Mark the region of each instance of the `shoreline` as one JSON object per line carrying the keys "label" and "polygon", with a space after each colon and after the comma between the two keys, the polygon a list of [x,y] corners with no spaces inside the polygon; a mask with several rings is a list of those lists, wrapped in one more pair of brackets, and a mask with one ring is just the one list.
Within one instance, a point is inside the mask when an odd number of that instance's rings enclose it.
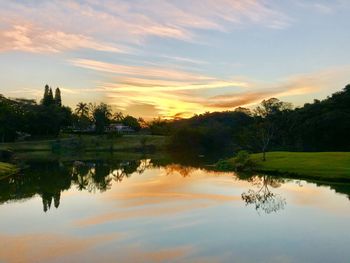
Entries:
{"label": "shoreline", "polygon": [[[267,159],[264,163],[261,158],[262,154],[260,153],[250,155],[250,159],[254,162],[255,166],[250,169],[254,172],[263,173],[274,176],[285,177],[293,179],[302,179],[313,180],[319,182],[344,183],[350,183],[350,152],[267,152]],[[222,161],[222,165],[219,169],[223,171],[235,171],[234,162],[234,158],[230,158]]]}

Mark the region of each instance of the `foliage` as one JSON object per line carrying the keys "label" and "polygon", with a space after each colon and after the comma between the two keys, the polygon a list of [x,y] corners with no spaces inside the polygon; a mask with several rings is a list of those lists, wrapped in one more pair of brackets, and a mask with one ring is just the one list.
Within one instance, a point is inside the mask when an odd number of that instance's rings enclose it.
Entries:
{"label": "foliage", "polygon": [[62,106],[62,102],[60,89],[57,87],[55,91],[55,95],[54,100],[56,105],[60,107]]}
{"label": "foliage", "polygon": [[246,171],[254,169],[255,163],[251,158],[250,155],[247,151],[242,150],[240,151],[239,151],[234,159],[234,164],[236,171]]}
{"label": "foliage", "polygon": [[0,134],[2,142],[15,140],[19,134],[27,133],[33,137],[40,136],[57,136],[59,133],[62,127],[70,125],[71,121],[71,110],[67,107],[59,106],[55,104],[53,98],[51,101],[52,90],[46,85],[43,99],[41,104],[36,104],[33,100],[17,99],[8,99],[0,95]]}
{"label": "foliage", "polygon": [[235,167],[233,159],[223,159],[219,160],[215,165],[215,168],[220,171],[234,171],[235,169]]}
{"label": "foliage", "polygon": [[202,154],[207,154],[214,151],[223,153],[228,152],[232,152],[232,150],[238,150],[244,147],[238,139],[242,133],[243,129],[253,123],[253,118],[245,113],[236,111],[234,112],[221,112],[207,113],[202,115],[198,115],[188,119],[176,121],[171,124],[171,135],[169,147],[179,151],[183,149],[195,151]]}
{"label": "foliage", "polygon": [[148,126],[152,135],[169,135],[171,130],[170,123],[169,121],[163,120],[160,118],[156,118],[158,119],[155,119],[148,124]]}
{"label": "foliage", "polygon": [[18,168],[14,165],[6,163],[0,162],[0,179],[10,175],[14,174],[18,172]]}
{"label": "foliage", "polygon": [[141,128],[141,126],[139,122],[136,118],[129,115],[125,117],[124,117],[122,121],[123,124],[130,127],[131,128],[136,131],[139,131]]}
{"label": "foliage", "polygon": [[195,116],[189,119],[174,121],[166,124],[171,135],[170,144],[171,148],[178,149],[192,147],[197,147],[200,151],[212,149],[211,141],[217,143],[216,148],[226,151],[229,147],[231,152],[236,152],[243,149],[252,152],[263,152],[262,159],[266,159],[263,154],[269,151],[283,150],[288,151],[350,151],[350,141],[347,136],[350,132],[350,84],[341,91],[336,93],[322,101],[316,100],[312,103],[306,104],[302,107],[293,109],[290,103],[282,102],[275,98],[264,100],[253,111],[243,108],[238,108],[234,111],[207,113]]}
{"label": "foliage", "polygon": [[233,158],[221,160],[220,161],[216,163],[216,169],[223,171],[251,171],[255,168],[256,164],[254,160],[253,161],[250,155],[247,151],[242,150],[237,153],[237,155]]}
{"label": "foliage", "polygon": [[93,120],[95,125],[95,129],[98,134],[101,134],[105,132],[105,127],[109,125],[112,114],[111,107],[108,105],[104,103],[100,103],[97,107],[96,105],[92,110],[92,112]]}

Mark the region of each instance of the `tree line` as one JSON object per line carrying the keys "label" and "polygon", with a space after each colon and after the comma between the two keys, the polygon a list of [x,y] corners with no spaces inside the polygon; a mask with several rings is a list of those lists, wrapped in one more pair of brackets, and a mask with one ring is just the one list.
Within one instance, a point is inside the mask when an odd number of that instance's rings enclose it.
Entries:
{"label": "tree line", "polygon": [[97,105],[92,103],[87,103],[79,102],[72,116],[72,123],[73,127],[81,131],[91,130],[92,129],[95,133],[100,134],[104,133],[106,128],[111,124],[116,123],[122,124],[132,129],[136,132],[140,130],[145,121],[141,118],[138,119],[130,115],[124,116],[124,114],[120,112],[113,113],[111,106],[104,103],[101,103]]}
{"label": "tree line", "polygon": [[347,137],[350,133],[350,85],[347,85],[344,89],[331,95],[322,101],[316,100],[312,103],[306,103],[303,107],[293,108],[291,103],[284,102],[274,98],[263,100],[260,105],[253,109],[239,107],[232,111],[206,113],[193,116],[192,118],[174,121],[163,121],[159,120],[153,123],[153,131],[158,134],[170,134],[169,148],[180,151],[184,149],[197,154],[207,154],[214,153],[229,154],[243,150],[247,150],[251,152],[264,152],[273,150],[286,151],[350,151],[350,141]]}
{"label": "tree line", "polygon": [[106,127],[112,123],[121,123],[131,128],[136,131],[139,131],[144,122],[142,119],[137,119],[130,115],[124,116],[121,112],[113,113],[111,107],[104,103],[97,104],[79,102],[74,111],[69,107],[63,106],[60,89],[56,88],[54,92],[52,88],[47,85],[45,85],[43,97],[39,103],[34,100],[14,98],[14,99],[7,98],[0,94],[0,142],[11,142],[26,135],[35,138],[52,138],[57,137],[62,130],[70,131],[75,130],[81,131],[90,127],[92,132],[100,134],[104,133]]}
{"label": "tree line", "polygon": [[21,99],[10,99],[0,95],[0,138],[1,142],[13,141],[24,134],[29,134],[34,137],[39,136],[45,137],[46,136],[57,136],[63,126],[68,126],[71,121],[71,117],[72,113],[69,107],[62,106],[61,93],[59,87],[55,91],[55,96],[51,88],[46,84],[43,98],[39,104],[35,100]]}
{"label": "tree line", "polygon": [[92,127],[95,133],[100,134],[104,133],[106,127],[112,123],[121,123],[138,131],[146,128],[150,134],[159,135],[167,135],[169,139],[169,148],[175,152],[188,151],[197,154],[231,154],[240,150],[247,150],[251,152],[265,152],[269,150],[304,151],[350,151],[350,142],[347,137],[350,132],[350,85],[323,100],[316,100],[301,107],[295,108],[289,103],[273,98],[262,101],[260,105],[253,109],[239,107],[232,111],[206,113],[194,116],[188,119],[172,120],[155,119],[149,123],[129,115],[125,116],[120,112],[113,112],[110,106],[104,103],[96,104],[79,102],[74,110],[62,105],[60,88],[54,91],[46,84],[43,97],[39,104],[32,100],[20,99],[10,99],[0,95],[0,138],[1,142],[13,141],[23,133],[28,133],[33,137],[56,136],[63,130],[76,129],[82,131]]}

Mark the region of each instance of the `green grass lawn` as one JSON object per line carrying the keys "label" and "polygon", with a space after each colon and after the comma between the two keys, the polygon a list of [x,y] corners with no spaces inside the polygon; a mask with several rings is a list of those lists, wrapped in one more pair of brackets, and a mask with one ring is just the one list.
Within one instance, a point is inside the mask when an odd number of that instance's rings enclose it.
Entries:
{"label": "green grass lawn", "polygon": [[17,172],[18,172],[18,171],[17,167],[11,164],[0,162],[0,179],[7,176],[11,175]]}
{"label": "green grass lawn", "polygon": [[[166,140],[166,136],[140,135],[124,135],[124,136],[111,139],[104,135],[99,136],[97,135],[81,135],[81,141],[85,151],[110,151],[111,149],[114,151],[122,151],[136,149],[141,148],[143,144],[143,146],[152,146],[158,150],[164,148]],[[80,138],[76,135],[69,138],[65,137],[58,140],[47,140],[29,141],[10,143],[0,143],[0,150],[9,149],[16,152],[23,152],[27,151],[31,152],[38,151],[52,151],[54,144],[58,143],[64,146],[62,148],[69,147],[69,141],[73,139],[77,140]]]}
{"label": "green grass lawn", "polygon": [[316,180],[350,180],[350,152],[316,152],[312,153],[306,152],[269,152],[266,156],[266,161],[262,162],[262,154],[252,154],[251,157],[258,164],[257,170],[261,172],[287,174],[297,176],[312,178]]}

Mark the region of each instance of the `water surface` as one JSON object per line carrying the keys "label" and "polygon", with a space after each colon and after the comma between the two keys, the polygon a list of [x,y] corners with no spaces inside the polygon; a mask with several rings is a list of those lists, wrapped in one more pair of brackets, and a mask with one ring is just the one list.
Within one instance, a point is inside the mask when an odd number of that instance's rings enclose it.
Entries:
{"label": "water surface", "polygon": [[31,164],[24,174],[0,181],[0,262],[350,262],[350,205],[348,185],[320,185],[310,182],[263,176],[245,176],[232,173],[220,173],[201,168],[171,163],[163,164],[147,159],[130,161],[126,160],[70,162],[49,161]]}

